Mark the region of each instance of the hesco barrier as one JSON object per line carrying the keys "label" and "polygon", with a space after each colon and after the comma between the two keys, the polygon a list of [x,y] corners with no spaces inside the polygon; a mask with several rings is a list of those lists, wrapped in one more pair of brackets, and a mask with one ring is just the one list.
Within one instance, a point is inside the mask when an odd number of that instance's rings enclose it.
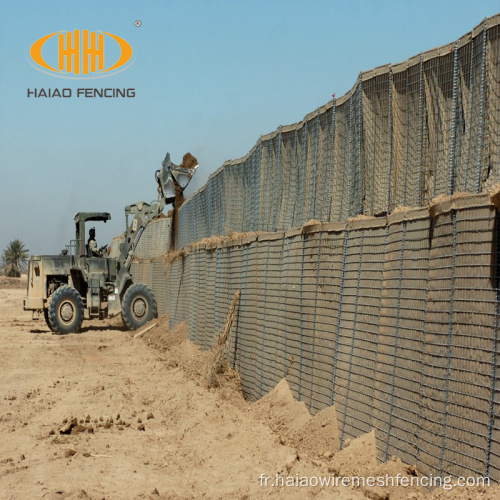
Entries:
{"label": "hesco barrier", "polygon": [[387,214],[399,206],[424,206],[434,197],[464,191],[479,193],[500,182],[500,14],[488,19],[455,42],[416,56],[400,64],[383,66],[361,74],[351,91],[310,113],[299,123],[280,127],[275,132],[261,137],[255,146],[244,158],[226,162],[180,209],[179,248],[213,235],[223,235],[231,231],[277,231],[299,226],[312,219],[324,221],[341,221],[360,214],[373,215]]}
{"label": "hesco barrier", "polygon": [[[189,321],[191,339],[206,349],[212,346],[222,327],[235,291],[242,289],[231,337],[230,361],[240,373],[245,396],[257,400],[285,376],[294,394],[314,412],[333,404],[336,408],[342,442],[375,428],[379,460],[395,455],[417,466],[423,474],[484,475],[500,482],[500,386],[498,333],[500,312],[499,195],[463,195],[461,191],[486,192],[500,179],[500,15],[488,19],[457,41],[393,66],[389,65],[361,74],[351,92],[307,115],[301,123],[285,126],[261,138],[246,157],[225,163],[180,209],[179,230],[181,252],[162,257],[170,229],[158,222],[144,233],[132,270],[134,279],[152,285],[161,314],[169,312],[170,324]],[[447,195],[440,202],[430,202],[438,195]]]}
{"label": "hesco barrier", "polygon": [[152,220],[144,231],[135,250],[135,258],[140,259],[150,259],[164,254],[170,249],[171,245],[172,218],[163,217]]}
{"label": "hesco barrier", "polygon": [[133,277],[152,286],[158,300],[159,313],[169,313],[171,326],[183,320],[190,324],[190,338],[204,348],[212,347],[224,323],[235,291],[241,290],[229,351],[230,361],[240,373],[244,394],[251,399],[260,398],[285,376],[295,396],[314,412],[333,404],[337,410],[341,442],[376,428],[378,458],[383,461],[394,455],[417,466],[423,474],[484,475],[500,481],[500,415],[498,355],[499,298],[499,214],[487,195],[454,196],[425,209],[407,209],[380,218],[359,217],[343,223],[315,224],[280,233],[265,233],[209,239],[184,249],[173,262],[161,258],[133,263]]}

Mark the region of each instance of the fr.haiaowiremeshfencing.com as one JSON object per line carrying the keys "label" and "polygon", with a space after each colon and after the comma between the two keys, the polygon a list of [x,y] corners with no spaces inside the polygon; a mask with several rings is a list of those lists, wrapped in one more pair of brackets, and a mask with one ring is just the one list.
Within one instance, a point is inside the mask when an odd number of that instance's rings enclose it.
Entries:
{"label": "fr.haiaowiremeshfencing.com", "polygon": [[265,487],[351,487],[359,488],[360,487],[409,487],[442,488],[446,490],[450,490],[456,487],[490,486],[490,479],[487,477],[462,477],[454,478],[451,476],[407,476],[400,474],[393,476],[388,475],[376,476],[302,476],[298,474],[289,476],[283,476],[277,473],[274,478],[263,473],[259,477],[260,486]]}

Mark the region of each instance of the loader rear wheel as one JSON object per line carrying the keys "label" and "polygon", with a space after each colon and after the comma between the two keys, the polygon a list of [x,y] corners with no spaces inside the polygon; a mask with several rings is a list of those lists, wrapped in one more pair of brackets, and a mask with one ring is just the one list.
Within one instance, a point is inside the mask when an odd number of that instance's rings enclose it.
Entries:
{"label": "loader rear wheel", "polygon": [[48,319],[52,329],[55,333],[59,334],[78,333],[81,327],[83,320],[83,304],[80,295],[76,289],[68,285],[64,285],[56,290],[52,296],[48,310]]}
{"label": "loader rear wheel", "polygon": [[122,304],[122,318],[125,326],[130,330],[136,330],[157,316],[157,304],[152,290],[144,284],[137,283],[130,286],[125,293]]}

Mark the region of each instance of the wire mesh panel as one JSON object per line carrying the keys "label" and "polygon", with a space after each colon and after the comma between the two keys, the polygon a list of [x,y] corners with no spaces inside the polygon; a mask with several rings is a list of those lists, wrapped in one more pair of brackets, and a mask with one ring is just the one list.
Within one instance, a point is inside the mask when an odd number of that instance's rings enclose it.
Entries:
{"label": "wire mesh panel", "polygon": [[158,315],[161,316],[167,312],[167,299],[165,279],[165,266],[163,261],[159,260],[155,260],[152,264],[152,281],[151,285],[156,299],[157,305]]}
{"label": "wire mesh panel", "polygon": [[255,399],[258,397],[258,386],[256,382],[255,369],[255,352],[253,349],[252,335],[254,322],[254,288],[255,282],[250,274],[251,253],[255,251],[255,247],[251,245],[250,240],[246,240],[241,247],[241,293],[238,310],[237,323],[237,336],[238,348],[235,353],[235,367],[239,370],[242,389],[246,398]]}
{"label": "wire mesh panel", "polygon": [[162,216],[162,218],[153,219],[145,229],[137,245],[135,252],[136,257],[141,258],[151,258],[160,256],[167,252],[170,248],[171,240],[171,225],[172,219]]}
{"label": "wire mesh panel", "polygon": [[[195,298],[198,303],[202,300],[202,296],[205,294],[205,290],[200,291],[199,286],[199,281],[197,277],[199,254],[199,250],[192,251],[186,257],[186,261],[185,276],[187,276],[187,292],[189,297]],[[189,332],[189,339],[200,344],[200,334],[198,325],[201,319],[198,306],[197,308],[188,307],[186,315],[187,317],[187,321],[190,325]]]}
{"label": "wire mesh panel", "polygon": [[301,349],[299,363],[301,373],[299,389],[299,399],[305,401],[309,406],[312,401],[313,391],[314,368],[316,349],[316,327],[317,305],[317,294],[320,263],[321,255],[319,251],[322,234],[321,232],[312,232],[303,235],[302,242],[302,265],[300,295],[300,305],[299,309],[300,317]]}
{"label": "wire mesh panel", "polygon": [[410,212],[399,212],[388,218],[387,251],[384,269],[379,342],[378,347],[376,385],[374,408],[374,426],[376,430],[378,459],[384,461],[394,454],[409,463],[415,463],[418,446],[415,437],[418,433],[424,337],[428,280],[429,245],[430,224],[426,211],[415,210]]}
{"label": "wire mesh panel", "polygon": [[393,174],[392,180],[393,184],[391,191],[393,195],[393,206],[418,206],[420,194],[419,160],[418,155],[422,133],[421,104],[421,66],[418,60],[401,71],[393,70]]}
{"label": "wire mesh panel", "polygon": [[[490,207],[479,207],[466,210],[454,210],[436,215],[433,233],[430,263],[430,282],[425,341],[425,354],[422,384],[422,422],[421,426],[419,463],[422,470],[458,476],[465,469],[481,475],[486,473],[492,457],[487,454],[491,430],[491,418],[494,407],[492,388],[492,353],[496,351],[497,308],[494,270],[491,253],[495,211]],[[497,457],[495,467],[499,466]]]}
{"label": "wire mesh panel", "polygon": [[[190,252],[184,258],[184,267],[183,280],[185,283],[185,297],[196,297],[199,295],[198,288],[198,283],[195,278],[196,268],[196,252]],[[187,305],[184,313],[186,320],[190,326],[189,333],[189,339],[196,342],[199,334],[197,329],[198,319],[198,308],[194,308]]]}
{"label": "wire mesh panel", "polygon": [[175,305],[178,301],[179,287],[179,278],[175,272],[173,266],[169,265],[166,270],[165,277],[167,292],[168,301],[167,302],[167,311],[169,315],[169,327],[172,328],[176,324],[174,316],[175,309]]}
{"label": "wire mesh panel", "polygon": [[259,199],[258,226],[259,230],[267,231],[270,230],[270,217],[272,217],[273,185],[272,187],[273,171],[273,156],[272,141],[268,139],[261,142],[261,158],[260,169],[258,173],[260,186]]}
{"label": "wire mesh panel", "polygon": [[304,191],[303,188],[303,173],[301,166],[299,151],[299,135],[298,124],[291,133],[292,135],[290,145],[292,149],[290,153],[290,159],[292,167],[291,188],[290,194],[293,198],[293,211],[291,214],[292,225],[287,228],[299,226],[302,224],[303,196]]}
{"label": "wire mesh panel", "polygon": [[362,138],[363,132],[361,82],[357,82],[355,91],[350,100],[352,100],[350,108],[350,164],[349,168],[350,174],[349,201],[350,205],[349,216],[354,217],[363,213],[364,187],[362,169],[363,171],[362,158]]}
{"label": "wire mesh panel", "polygon": [[287,235],[286,242],[286,251],[283,259],[286,264],[285,274],[286,286],[284,300],[284,313],[285,343],[283,351],[283,364],[288,382],[292,391],[297,398],[300,398],[302,387],[302,379],[301,364],[303,361],[303,350],[301,324],[301,313],[300,309],[301,299],[303,248],[303,242],[300,232]]}
{"label": "wire mesh panel", "polygon": [[304,125],[304,131],[302,147],[302,158],[304,173],[304,183],[301,187],[304,191],[304,202],[303,223],[315,218],[315,205],[317,174],[317,164],[319,132],[319,116],[317,113],[314,118],[307,120]]}
{"label": "wire mesh panel", "polygon": [[170,276],[167,277],[167,282],[169,283],[168,296],[172,300],[169,303],[169,323],[171,327],[180,322],[185,320],[184,315],[184,303],[185,297],[182,292],[184,280],[183,279],[183,259],[178,259],[171,264],[169,272]]}
{"label": "wire mesh panel", "polygon": [[198,309],[198,315],[197,324],[192,326],[194,327],[197,340],[197,343],[201,346],[206,346],[206,329],[205,325],[208,314],[208,310],[207,305],[212,292],[207,286],[206,280],[207,278],[207,256],[208,252],[203,248],[200,248],[196,253],[195,266],[195,279],[197,282],[196,308]]}
{"label": "wire mesh panel", "polygon": [[265,294],[265,285],[263,281],[263,272],[265,268],[267,254],[266,247],[268,244],[261,245],[259,241],[250,247],[248,254],[247,273],[246,279],[247,281],[247,292],[249,308],[248,319],[248,330],[245,332],[247,352],[245,353],[247,364],[247,370],[245,374],[245,379],[249,389],[247,393],[250,397],[257,398],[263,395],[262,387],[263,371],[262,334],[264,320],[262,312],[264,305],[263,301]]}
{"label": "wire mesh panel", "polygon": [[[242,253],[241,246],[232,244],[227,247],[229,264],[227,274],[227,283],[229,304],[231,304],[237,290],[242,290]],[[235,315],[229,341],[228,354],[228,359],[232,367],[235,367],[237,352],[240,348],[241,332],[240,313],[240,305],[242,301],[241,294],[236,304]]]}
{"label": "wire mesh panel", "polygon": [[339,339],[339,359],[337,367],[345,375],[338,377],[338,409],[345,414],[340,427],[340,439],[342,443],[349,437],[355,437],[372,429],[373,405],[377,361],[376,356],[378,341],[380,317],[380,307],[386,238],[386,219],[376,219],[371,221],[361,220],[353,222],[350,229],[346,255],[344,295],[342,311],[340,318],[340,332],[351,332],[349,337]]}
{"label": "wire mesh panel", "polygon": [[259,397],[262,397],[271,387],[268,371],[268,366],[271,362],[268,350],[269,332],[267,317],[269,307],[267,290],[270,282],[269,266],[271,242],[267,239],[259,239],[256,249],[255,278],[259,283],[259,298],[257,303],[258,313],[255,322],[256,344],[258,361],[258,379]]}
{"label": "wire mesh panel", "polygon": [[[213,311],[214,321],[214,325],[213,340],[221,333],[222,324],[223,326],[224,311],[226,311],[226,295],[225,284],[226,264],[227,258],[225,258],[225,250],[222,246],[222,244],[219,244],[215,250],[215,265],[214,288],[214,307]],[[213,342],[209,347],[214,347]]]}
{"label": "wire mesh panel", "polygon": [[484,172],[487,176],[487,180],[480,188],[481,192],[500,181],[500,70],[500,26],[497,25],[487,29],[486,36],[485,53],[486,61],[484,73],[486,102],[485,111],[484,138],[483,142],[484,146],[482,157],[483,158]]}
{"label": "wire mesh panel", "polygon": [[334,396],[332,387],[335,364],[335,355],[338,336],[338,312],[340,301],[340,294],[342,279],[342,270],[344,239],[344,224],[329,224],[321,234],[321,245],[315,250],[309,249],[312,259],[316,267],[316,276],[317,286],[314,292],[315,323],[312,325],[314,334],[314,352],[310,392],[310,398],[307,402],[313,410],[320,410],[333,404]]}
{"label": "wire mesh panel", "polygon": [[500,180],[500,95],[499,85],[500,19],[499,15],[488,19],[457,41],[416,56],[400,64],[383,66],[361,74],[354,86],[345,96],[333,100],[309,114],[300,123],[281,127],[274,132],[262,137],[246,157],[225,163],[193,197],[200,199],[201,203],[186,203],[181,210],[181,241],[184,246],[205,236],[223,235],[231,231],[261,230],[265,231],[288,230],[312,219],[324,221],[341,221],[357,215],[384,215],[401,206],[423,206],[437,196],[466,191],[480,193]]}
{"label": "wire mesh panel", "polygon": [[215,329],[215,300],[216,296],[215,289],[215,282],[217,258],[217,249],[212,246],[211,247],[207,247],[205,262],[206,263],[204,284],[206,288],[205,301],[206,312],[204,324],[204,349],[212,348]]}
{"label": "wire mesh panel", "polygon": [[315,153],[317,166],[316,171],[315,204],[314,217],[312,218],[323,221],[329,221],[329,210],[331,203],[331,185],[333,172],[332,157],[333,152],[332,149],[333,144],[332,137],[332,107],[322,113],[318,113],[318,137],[315,146]]}
{"label": "wire mesh panel", "polygon": [[139,261],[134,261],[131,265],[130,274],[132,275],[133,279],[139,282],[142,282],[142,263]]}
{"label": "wire mesh panel", "polygon": [[283,233],[277,233],[268,236],[266,262],[266,276],[264,293],[265,293],[263,308],[261,311],[264,317],[264,322],[262,331],[263,339],[263,345],[262,388],[264,394],[274,387],[284,375],[282,368],[282,348],[285,335],[283,321],[283,301],[281,293],[281,280],[283,261]]}
{"label": "wire mesh panel", "polygon": [[244,208],[241,215],[242,219],[242,232],[252,231],[252,217],[245,215],[252,212],[252,193],[253,187],[252,182],[251,159],[247,158],[243,163],[243,177],[244,183],[242,187],[243,191],[244,201]]}
{"label": "wire mesh panel", "polygon": [[280,149],[281,183],[280,208],[277,214],[276,227],[277,230],[283,230],[292,226],[294,204],[298,189],[296,165],[293,160],[293,141],[294,131],[282,132],[281,138]]}
{"label": "wire mesh panel", "polygon": [[363,231],[352,231],[348,229],[345,234],[342,261],[342,281],[340,285],[340,295],[337,320],[337,335],[335,347],[334,384],[334,400],[339,422],[339,427],[345,431],[347,418],[350,420],[349,427],[353,424],[347,409],[348,393],[350,386],[350,379],[352,364],[353,344],[355,337],[353,329],[357,313],[360,270],[360,264],[362,260],[362,249]]}
{"label": "wire mesh panel", "polygon": [[374,71],[373,76],[362,82],[363,94],[363,111],[364,153],[365,199],[364,207],[366,215],[379,215],[387,212],[388,198],[387,188],[389,180],[388,173],[388,163],[390,147],[389,110],[389,75],[388,71],[378,74]]}
{"label": "wire mesh panel", "polygon": [[347,169],[349,164],[348,160],[349,114],[349,105],[345,103],[336,107],[335,130],[336,132],[335,137],[333,183],[333,188],[331,214],[331,220],[336,221],[345,220],[348,216],[348,211],[349,205],[347,201],[348,185],[348,176]]}

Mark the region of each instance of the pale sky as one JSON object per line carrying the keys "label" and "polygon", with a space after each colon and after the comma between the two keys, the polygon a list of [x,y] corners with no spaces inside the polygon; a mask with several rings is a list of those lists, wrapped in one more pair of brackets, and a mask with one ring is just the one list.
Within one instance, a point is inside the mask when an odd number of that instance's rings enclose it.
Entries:
{"label": "pale sky", "polygon": [[[139,200],[150,201],[156,197],[155,173],[168,150],[177,164],[188,150],[197,157],[201,166],[186,194],[203,185],[209,175],[227,160],[244,156],[261,136],[283,125],[300,121],[308,113],[329,101],[334,92],[338,98],[353,86],[359,73],[387,63],[397,63],[421,52],[454,41],[500,9],[499,0],[339,1],[258,0],[96,1],[0,1],[0,209],[0,252],[12,239],[20,238],[33,254],[57,254],[74,236],[73,216],[80,211],[109,211],[113,219],[105,226],[96,227],[99,246],[124,230],[124,206]],[[39,72],[29,62],[30,47],[37,39],[60,30],[102,30],[122,37],[132,46],[134,64],[124,71],[111,77],[85,81],[61,79]],[[135,88],[135,98],[27,98],[27,89],[71,88],[74,94],[78,88]]]}

